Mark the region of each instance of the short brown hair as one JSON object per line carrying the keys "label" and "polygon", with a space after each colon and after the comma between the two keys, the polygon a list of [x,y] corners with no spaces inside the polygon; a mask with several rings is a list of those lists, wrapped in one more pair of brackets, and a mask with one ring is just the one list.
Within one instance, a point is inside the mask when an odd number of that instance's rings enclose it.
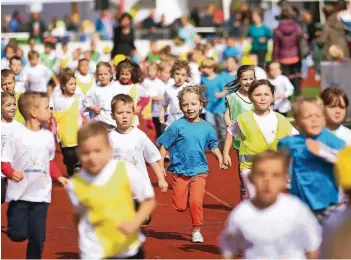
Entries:
{"label": "short brown hair", "polygon": [[1,78],[9,78],[9,77],[13,78],[14,81],[15,79],[15,73],[12,71],[8,69],[2,69],[1,72]]}
{"label": "short brown hair", "polygon": [[83,142],[90,138],[91,137],[99,135],[102,135],[104,138],[106,142],[106,144],[109,144],[108,133],[108,128],[106,124],[100,121],[90,121],[90,122],[83,124],[83,125],[78,132],[78,136],[77,134],[78,140],[78,146]]}
{"label": "short brown hair", "polygon": [[292,106],[292,110],[293,116],[296,120],[300,114],[300,108],[303,103],[310,103],[314,104],[318,106],[323,110],[324,110],[324,104],[322,99],[318,97],[308,97],[298,96]]}
{"label": "short brown hair", "polygon": [[252,98],[252,94],[255,89],[263,85],[267,85],[270,89],[273,95],[275,94],[275,88],[270,81],[265,79],[260,79],[262,80],[256,80],[252,82],[249,88],[248,93],[249,98]]}
{"label": "short brown hair", "polygon": [[61,72],[60,79],[60,87],[63,94],[64,94],[64,88],[71,78],[72,78],[76,79],[75,78],[74,74],[70,72],[63,72],[62,74]]}
{"label": "short brown hair", "polygon": [[35,57],[39,58],[39,53],[37,51],[33,50],[29,52],[28,55],[28,60],[31,60]]}
{"label": "short brown hair", "polygon": [[253,162],[252,169],[253,173],[256,165],[263,161],[267,160],[268,159],[276,159],[282,161],[284,168],[285,173],[287,173],[289,168],[290,160],[289,152],[285,150],[283,151],[266,150],[266,151],[260,153],[253,156],[252,164]]}
{"label": "short brown hair", "polygon": [[190,86],[184,87],[178,94],[178,98],[180,106],[181,105],[183,98],[184,95],[188,93],[193,93],[198,95],[199,97],[200,102],[204,108],[208,103],[208,101],[205,96],[206,90],[207,90],[205,86],[203,85],[196,85],[194,86]]}
{"label": "short brown hair", "polygon": [[349,100],[345,91],[339,88],[336,88],[331,87],[324,89],[320,96],[323,101],[325,106],[338,107],[343,107],[341,105],[340,99],[342,99],[344,102],[346,107],[344,107],[342,108],[347,108],[349,105]]}
{"label": "short brown hair", "polygon": [[111,102],[111,110],[113,113],[114,109],[115,111],[116,105],[118,102],[123,102],[125,104],[133,104],[133,112],[134,110],[134,101],[132,97],[128,95],[124,94],[119,94],[115,96],[114,96]]}
{"label": "short brown hair", "polygon": [[24,119],[26,120],[30,119],[30,114],[31,110],[35,107],[38,107],[39,103],[39,100],[43,98],[48,98],[48,97],[47,93],[43,92],[31,91],[27,91],[20,95],[20,97],[18,101],[18,108]]}
{"label": "short brown hair", "polygon": [[266,64],[266,71],[270,72],[269,71],[270,67],[272,64],[278,64],[281,70],[282,68],[281,63],[277,60],[273,60],[271,61]]}
{"label": "short brown hair", "polygon": [[190,77],[191,75],[191,70],[189,66],[189,63],[187,61],[181,60],[176,60],[173,66],[172,67],[171,71],[171,75],[173,78],[175,71],[182,69],[185,69],[187,73],[187,76]]}

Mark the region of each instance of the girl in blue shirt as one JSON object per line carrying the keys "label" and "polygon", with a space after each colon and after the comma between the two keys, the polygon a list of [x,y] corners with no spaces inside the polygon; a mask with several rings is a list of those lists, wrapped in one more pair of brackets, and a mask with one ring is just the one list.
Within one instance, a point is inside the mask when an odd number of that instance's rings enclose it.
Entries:
{"label": "girl in blue shirt", "polygon": [[179,103],[184,116],[173,123],[167,129],[156,141],[161,145],[160,152],[163,159],[159,162],[164,170],[164,161],[167,151],[169,151],[171,163],[167,170],[172,173],[173,195],[172,204],[176,210],[182,212],[187,210],[188,204],[193,224],[192,242],[197,243],[203,243],[204,240],[200,230],[203,222],[203,199],[205,192],[206,179],[209,171],[208,164],[205,154],[206,149],[210,149],[213,155],[218,159],[220,168],[224,169],[223,161],[221,153],[218,147],[216,132],[210,124],[200,118],[200,111],[206,106],[207,102],[205,96],[206,88],[203,86],[188,86],[179,92]]}

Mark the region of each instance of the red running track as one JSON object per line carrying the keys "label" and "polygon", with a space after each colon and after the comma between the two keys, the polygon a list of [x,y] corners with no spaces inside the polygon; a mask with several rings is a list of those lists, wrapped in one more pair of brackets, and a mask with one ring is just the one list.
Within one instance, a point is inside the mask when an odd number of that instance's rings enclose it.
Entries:
{"label": "red running track", "polygon": [[[236,205],[239,201],[239,182],[237,170],[235,166],[226,171],[219,170],[218,164],[216,160],[212,155],[208,154],[208,159],[210,168],[210,172],[207,181],[207,192],[204,199],[204,216],[203,233],[205,241],[203,244],[193,244],[191,241],[191,233],[192,229],[189,211],[181,213],[174,210],[172,206],[172,189],[165,193],[161,193],[158,187],[154,174],[150,171],[151,178],[155,188],[156,196],[158,202],[158,206],[153,215],[152,223],[143,231],[147,237],[145,248],[147,258],[218,258],[220,257],[217,245],[217,240],[232,206]],[[52,202],[49,208],[47,224],[47,237],[42,258],[58,259],[62,259],[79,258],[77,242],[77,231],[73,224],[71,214],[69,202],[65,192],[64,188],[54,185],[52,196]],[[7,218],[6,217],[7,203],[2,205],[1,219],[2,229],[1,258],[12,259],[25,258],[26,242],[18,243],[11,242],[6,235]],[[64,172],[64,167],[62,163],[62,156],[58,147],[56,159],[62,171]],[[154,132],[146,131],[149,136],[154,140]],[[233,155],[233,162],[236,166],[236,159]]]}

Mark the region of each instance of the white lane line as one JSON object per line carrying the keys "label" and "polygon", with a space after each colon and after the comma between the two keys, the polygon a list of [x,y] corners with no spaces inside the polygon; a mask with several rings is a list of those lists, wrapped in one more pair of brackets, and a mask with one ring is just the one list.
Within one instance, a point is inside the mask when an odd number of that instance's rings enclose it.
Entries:
{"label": "white lane line", "polygon": [[219,202],[226,206],[230,208],[234,207],[230,205],[219,198],[213,194],[207,191],[205,193]]}

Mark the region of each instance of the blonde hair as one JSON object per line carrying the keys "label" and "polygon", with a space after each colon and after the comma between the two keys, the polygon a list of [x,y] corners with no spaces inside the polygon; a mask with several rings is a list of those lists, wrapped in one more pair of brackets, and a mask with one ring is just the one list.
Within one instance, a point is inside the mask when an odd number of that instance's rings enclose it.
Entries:
{"label": "blonde hair", "polygon": [[28,91],[20,95],[20,97],[18,101],[18,108],[24,119],[26,120],[30,119],[30,113],[33,108],[37,108],[39,105],[39,103],[40,99],[44,98],[48,98],[48,97],[47,93],[44,92]]}
{"label": "blonde hair", "polygon": [[98,70],[102,67],[106,67],[109,71],[111,75],[110,81],[114,80],[113,79],[113,70],[111,64],[108,62],[101,61],[97,63],[96,68],[95,76],[97,80],[98,72]]}
{"label": "blonde hair", "polygon": [[172,66],[169,62],[165,61],[161,61],[159,65],[158,66],[158,72],[163,72],[168,66],[168,68],[172,68]]}
{"label": "blonde hair", "polygon": [[88,139],[94,136],[101,135],[102,135],[105,140],[107,145],[109,144],[108,133],[108,129],[106,124],[100,121],[90,121],[90,122],[83,124],[83,125],[78,132],[78,146]]}
{"label": "blonde hair", "polygon": [[254,172],[255,166],[260,163],[267,160],[268,159],[276,159],[282,162],[283,164],[284,169],[285,173],[287,173],[289,168],[290,160],[288,151],[279,151],[267,150],[265,151],[255,155],[253,158],[252,162],[253,164],[252,168],[252,172]]}
{"label": "blonde hair", "polygon": [[200,68],[201,69],[205,67],[211,68],[216,72],[218,68],[218,62],[213,58],[205,58],[202,62]]}
{"label": "blonde hair", "polygon": [[178,95],[179,104],[181,104],[183,100],[183,96],[188,93],[193,93],[198,95],[200,103],[201,103],[204,108],[208,103],[208,100],[205,98],[206,88],[204,85],[196,85],[194,86],[188,86],[183,88],[178,94]]}
{"label": "blonde hair", "polygon": [[323,112],[324,110],[324,105],[323,100],[319,97],[308,97],[298,96],[292,106],[292,110],[293,116],[296,120],[298,118],[301,112],[300,108],[303,103],[309,103],[314,104],[319,107],[320,107]]}

